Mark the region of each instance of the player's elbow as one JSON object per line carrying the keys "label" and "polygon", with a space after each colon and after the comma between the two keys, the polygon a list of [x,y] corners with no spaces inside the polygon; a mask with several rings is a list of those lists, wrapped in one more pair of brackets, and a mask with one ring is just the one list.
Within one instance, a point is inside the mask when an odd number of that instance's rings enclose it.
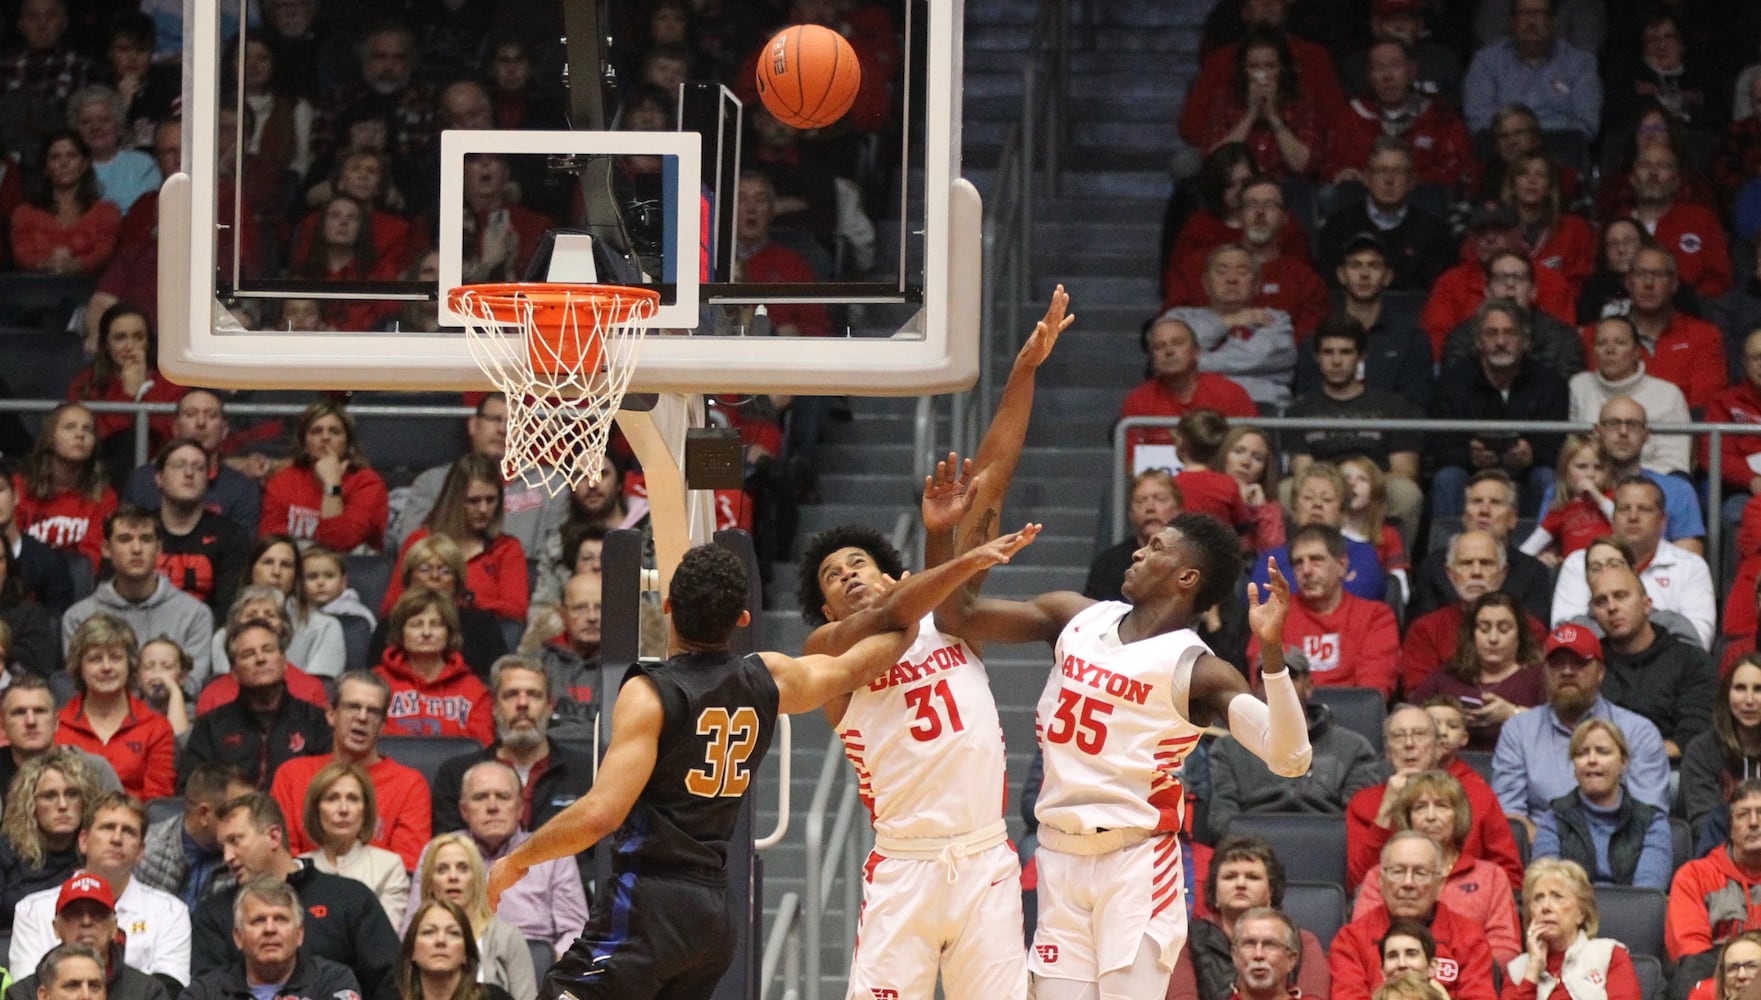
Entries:
{"label": "player's elbow", "polygon": [[1309,773],[1312,761],[1312,748],[1305,744],[1301,749],[1285,754],[1267,762],[1270,769],[1279,776],[1289,778],[1301,777]]}

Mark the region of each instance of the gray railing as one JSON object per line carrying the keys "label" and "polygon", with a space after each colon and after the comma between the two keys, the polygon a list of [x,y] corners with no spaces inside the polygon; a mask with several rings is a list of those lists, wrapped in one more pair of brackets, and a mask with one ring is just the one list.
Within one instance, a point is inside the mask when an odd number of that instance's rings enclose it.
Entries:
{"label": "gray railing", "polygon": [[[1430,433],[1461,433],[1488,432],[1509,436],[1514,425],[1509,422],[1482,420],[1382,419],[1339,419],[1268,417],[1240,421],[1272,431],[1321,429],[1344,430],[1415,431]],[[1706,547],[1708,562],[1718,557],[1723,534],[1722,503],[1722,446],[1724,434],[1761,435],[1761,424],[1657,423],[1649,426],[1651,434],[1686,434],[1706,438],[1708,457],[1706,471],[1709,480],[1706,516]],[[1120,421],[1113,431],[1114,482],[1125,483],[1131,474],[1127,432],[1139,428],[1174,429],[1179,419],[1163,417],[1133,417]],[[1524,422],[1519,426],[1526,433],[1569,433],[1590,431],[1590,424],[1558,421],[1554,422]],[[1111,539],[1126,538],[1128,491],[1121,489],[1119,498],[1113,503]]]}

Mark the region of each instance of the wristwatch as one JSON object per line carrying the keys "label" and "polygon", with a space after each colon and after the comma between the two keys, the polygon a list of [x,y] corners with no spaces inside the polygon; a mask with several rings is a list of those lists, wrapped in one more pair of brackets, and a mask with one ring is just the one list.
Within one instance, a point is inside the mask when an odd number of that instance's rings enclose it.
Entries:
{"label": "wristwatch", "polygon": [[327,497],[341,497],[343,494],[343,488],[341,484],[324,487],[324,495]]}

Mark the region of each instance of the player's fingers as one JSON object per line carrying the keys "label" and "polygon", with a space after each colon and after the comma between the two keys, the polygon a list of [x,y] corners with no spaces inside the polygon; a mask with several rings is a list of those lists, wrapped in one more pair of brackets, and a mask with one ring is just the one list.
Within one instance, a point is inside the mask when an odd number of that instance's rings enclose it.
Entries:
{"label": "player's fingers", "polygon": [[1248,604],[1250,608],[1258,607],[1261,604],[1259,586],[1253,582],[1249,582],[1247,588]]}

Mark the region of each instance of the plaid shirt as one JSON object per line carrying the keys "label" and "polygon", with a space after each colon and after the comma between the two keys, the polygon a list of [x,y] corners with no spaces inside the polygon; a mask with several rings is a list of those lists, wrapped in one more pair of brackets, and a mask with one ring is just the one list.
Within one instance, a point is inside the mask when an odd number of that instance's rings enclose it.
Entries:
{"label": "plaid shirt", "polygon": [[40,96],[64,101],[75,91],[92,81],[94,74],[92,63],[84,57],[66,48],[58,47],[48,51],[27,49],[12,51],[0,57],[0,89],[8,93],[27,89]]}

